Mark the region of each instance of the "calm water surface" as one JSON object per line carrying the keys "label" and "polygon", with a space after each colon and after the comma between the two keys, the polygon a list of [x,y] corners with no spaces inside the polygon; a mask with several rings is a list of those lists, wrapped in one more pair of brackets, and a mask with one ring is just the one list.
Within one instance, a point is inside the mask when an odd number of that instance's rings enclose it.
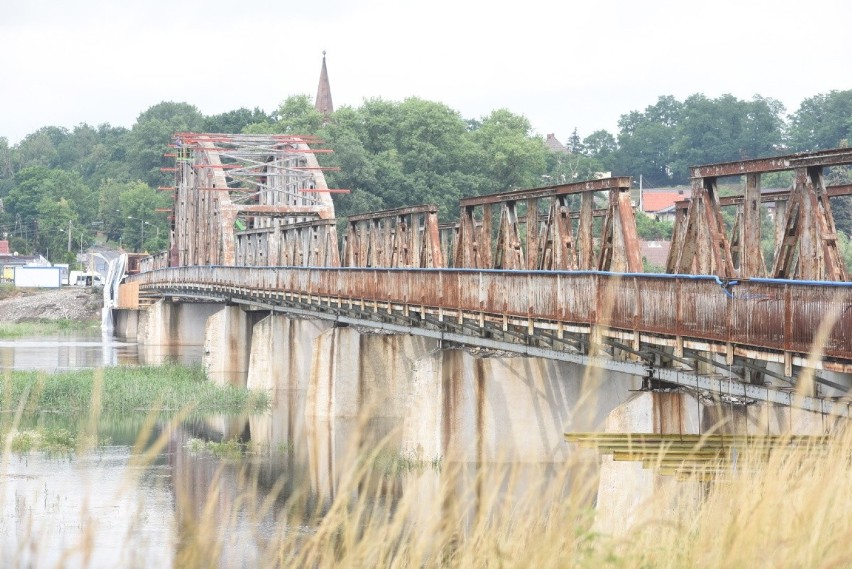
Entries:
{"label": "calm water surface", "polygon": [[[181,527],[201,519],[211,524],[224,542],[221,567],[253,567],[269,555],[275,533],[309,534],[314,531],[308,518],[293,512],[321,510],[337,497],[339,479],[350,462],[351,436],[357,429],[354,420],[338,420],[309,432],[285,409],[274,409],[265,415],[249,417],[202,417],[176,424],[160,423],[146,437],[149,443],[162,434],[167,444],[146,462],[134,448],[144,417],[102,417],[98,425],[98,445],[89,451],[53,456],[40,452],[4,454],[0,479],[0,566],[56,567],[170,567],[183,548]],[[91,335],[74,333],[45,337],[0,341],[0,362],[4,369],[37,369],[51,371],[119,365],[155,364],[169,360],[190,363],[201,361],[201,346],[166,353],[141,350],[137,345]],[[430,466],[382,477],[380,486],[360,489],[375,499],[396,501],[407,492],[430,509],[440,502],[441,470]],[[198,441],[236,441],[251,442],[251,453],[223,456],[198,448]],[[246,479],[260,501],[274,491],[273,507],[260,516],[246,513]],[[78,426],[65,424],[62,415],[46,414],[30,420],[44,426],[77,432]],[[551,466],[530,465],[519,475],[538,482],[553,477]],[[378,420],[358,436],[378,441],[388,434],[388,427]],[[498,480],[505,480],[505,473],[493,466],[489,470]],[[301,508],[284,508],[297,497]]]}
{"label": "calm water surface", "polygon": [[175,361],[188,364],[201,362],[203,346],[184,346],[177,348],[152,347],[144,349],[134,342],[124,342],[112,337],[103,337],[99,331],[95,330],[90,332],[72,331],[46,336],[24,337],[9,339],[0,339],[0,370],[27,370],[62,371],[122,365],[158,365],[168,361]]}

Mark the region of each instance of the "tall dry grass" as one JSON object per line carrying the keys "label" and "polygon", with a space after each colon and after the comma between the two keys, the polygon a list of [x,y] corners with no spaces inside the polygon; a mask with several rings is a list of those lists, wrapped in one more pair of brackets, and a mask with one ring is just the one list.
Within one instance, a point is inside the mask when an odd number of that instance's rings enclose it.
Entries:
{"label": "tall dry grass", "polygon": [[[208,482],[200,485],[198,474],[174,475],[176,540],[163,546],[173,548],[174,567],[543,567],[852,567],[852,488],[852,437],[846,432],[825,447],[774,453],[768,460],[742,459],[735,470],[723,468],[712,481],[687,480],[673,484],[700,485],[703,499],[678,501],[671,507],[646,506],[659,514],[618,538],[593,533],[597,484],[593,463],[572,459],[543,476],[529,473],[529,465],[472,465],[445,461],[437,468],[430,464],[398,470],[375,467],[382,448],[358,448],[341,472],[333,491],[319,499],[310,481],[285,494],[286,478],[280,477],[271,484],[261,479],[255,467],[223,460]],[[152,465],[174,432],[164,428],[154,437],[154,416],[140,435],[133,461],[138,466]],[[79,562],[96,557],[97,526],[85,527],[78,544],[59,553],[59,566],[87,566]],[[29,550],[3,553],[8,567],[25,558],[37,567],[39,554],[51,551],[48,538],[32,538]],[[139,481],[141,468],[134,468],[123,483],[129,493]],[[37,518],[30,534],[39,537]],[[93,422],[83,427],[91,433]],[[11,452],[7,443],[4,458]]]}
{"label": "tall dry grass", "polygon": [[[571,460],[547,477],[525,476],[525,465],[472,465],[444,462],[439,473],[429,468],[389,476],[373,467],[377,449],[360,448],[361,457],[344,472],[331,501],[310,507],[305,488],[281,501],[275,499],[281,485],[259,491],[256,481],[246,472],[235,489],[216,476],[203,506],[183,504],[178,566],[232,566],[238,562],[229,551],[246,551],[245,545],[228,542],[239,519],[249,519],[267,530],[240,534],[254,552],[253,563],[263,567],[672,567],[852,567],[852,476],[852,436],[843,433],[826,447],[777,451],[767,460],[746,452],[735,468],[722,468],[714,479],[697,478],[671,483],[700,488],[701,500],[686,499],[657,508],[654,500],[670,500],[671,494],[649,498],[648,508],[661,513],[618,538],[593,533],[597,482],[588,462]],[[236,493],[223,510],[223,493]],[[388,491],[397,484],[399,492]]]}
{"label": "tall dry grass", "polygon": [[[672,500],[671,492],[652,496],[643,507],[654,514],[617,537],[594,532],[598,486],[596,461],[579,452],[542,475],[528,464],[466,464],[447,458],[438,464],[397,461],[405,467],[387,468],[391,436],[377,444],[366,434],[366,419],[351,433],[348,456],[335,458],[336,478],[324,486],[313,463],[306,469],[312,475],[294,486],[284,475],[267,479],[248,456],[221,461],[213,468],[186,448],[178,449],[171,484],[174,495],[173,541],[159,545],[170,549],[174,567],[390,567],[394,568],[553,567],[660,567],[852,567],[852,434],[841,429],[827,446],[774,452],[767,461],[747,451],[734,469],[722,467],[714,477],[670,481],[673,486],[700,490],[700,499]],[[86,566],[97,557],[98,525],[83,525],[76,543],[57,552],[38,528],[39,519],[28,519],[28,539],[15,551],[2,551],[5,566]],[[152,412],[139,434],[122,491],[131,493],[165,447],[173,443],[184,416],[175,417],[164,427],[159,412]],[[88,441],[95,432],[101,406],[107,398],[103,378],[96,375],[79,441]],[[43,393],[44,383],[23,385],[11,426],[19,424],[29,396]],[[144,552],[128,533],[125,556],[146,567]],[[4,468],[13,451],[8,437],[3,453]],[[601,378],[592,374],[586,378],[591,394]],[[78,453],[92,451],[81,443]]]}

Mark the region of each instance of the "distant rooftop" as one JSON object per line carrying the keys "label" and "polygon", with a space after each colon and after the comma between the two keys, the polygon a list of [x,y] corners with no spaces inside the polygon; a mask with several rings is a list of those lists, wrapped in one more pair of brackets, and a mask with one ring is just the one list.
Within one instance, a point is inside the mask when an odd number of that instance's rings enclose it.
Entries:
{"label": "distant rooftop", "polygon": [[668,257],[671,246],[671,242],[667,240],[650,241],[640,240],[640,248],[641,256],[645,258],[649,264],[665,267],[667,262]]}
{"label": "distant rooftop", "polygon": [[557,152],[568,153],[568,149],[556,138],[554,133],[548,133],[546,137],[545,143],[548,148],[553,152]]}
{"label": "distant rooftop", "polygon": [[692,191],[688,188],[668,188],[664,189],[643,189],[642,194],[642,208],[644,212],[650,213],[654,213],[668,208],[674,206],[675,202],[681,201],[690,197]]}

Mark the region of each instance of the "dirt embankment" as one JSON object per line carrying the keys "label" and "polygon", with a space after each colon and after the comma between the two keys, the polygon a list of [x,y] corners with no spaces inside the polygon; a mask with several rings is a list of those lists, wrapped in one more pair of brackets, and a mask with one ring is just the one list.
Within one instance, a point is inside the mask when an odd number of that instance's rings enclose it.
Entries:
{"label": "dirt embankment", "polygon": [[78,287],[64,287],[59,289],[12,289],[4,292],[0,301],[0,321],[7,322],[22,322],[40,320],[99,320],[101,316],[101,309],[103,301],[102,289],[98,289]]}

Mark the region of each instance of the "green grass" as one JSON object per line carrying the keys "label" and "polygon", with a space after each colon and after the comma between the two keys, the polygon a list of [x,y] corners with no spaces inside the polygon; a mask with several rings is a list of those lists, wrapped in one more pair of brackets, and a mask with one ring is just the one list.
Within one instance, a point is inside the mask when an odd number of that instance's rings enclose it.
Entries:
{"label": "green grass", "polygon": [[41,336],[54,334],[67,331],[94,330],[98,330],[101,324],[99,320],[54,320],[38,319],[36,320],[17,322],[6,322],[0,323],[0,338],[14,338],[28,336]]}
{"label": "green grass", "polygon": [[2,282],[4,283],[0,283],[0,300],[16,296],[19,292],[13,283]]}
{"label": "green grass", "polygon": [[374,467],[380,472],[387,474],[396,475],[405,474],[411,472],[418,472],[430,468],[436,471],[440,471],[442,466],[442,460],[438,458],[431,460],[423,460],[411,454],[392,451],[388,449],[382,449],[374,456]]}
{"label": "green grass", "polygon": [[267,456],[278,455],[285,456],[293,452],[293,445],[289,442],[282,442],[273,446],[268,444],[260,443],[253,441],[241,441],[233,438],[219,442],[195,438],[191,438],[186,445],[189,451],[195,454],[207,454],[226,459],[240,459],[247,455]]}
{"label": "green grass", "polygon": [[[2,394],[2,411],[10,412],[16,409],[27,393],[26,414],[45,413],[58,413],[82,419],[89,416],[94,394],[100,401],[99,415],[118,416],[137,413],[146,414],[155,409],[166,415],[189,408],[193,414],[230,414],[263,412],[270,405],[267,393],[227,386],[218,386],[207,379],[201,366],[164,365],[155,367],[116,367],[99,370],[84,370],[47,375],[42,372],[13,372],[3,377]],[[98,392],[94,392],[96,374],[102,374],[102,387]]]}
{"label": "green grass", "polygon": [[[10,451],[19,454],[24,454],[34,451],[41,451],[51,454],[68,454],[75,450],[78,444],[78,435],[66,428],[52,427],[38,427],[38,428],[15,431],[11,434]],[[4,431],[3,436],[7,437],[10,433]]]}

